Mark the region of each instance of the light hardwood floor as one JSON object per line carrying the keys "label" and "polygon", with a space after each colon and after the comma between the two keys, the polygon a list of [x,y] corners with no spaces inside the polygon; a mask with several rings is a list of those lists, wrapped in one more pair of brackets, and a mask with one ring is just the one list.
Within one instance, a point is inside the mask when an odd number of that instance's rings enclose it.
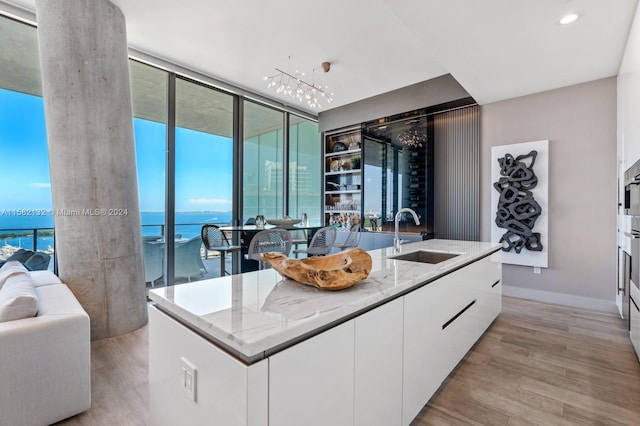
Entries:
{"label": "light hardwood floor", "polygon": [[[635,356],[622,322],[617,315],[505,297],[501,315],[453,372],[415,420],[411,426],[444,425],[640,425],[640,364]],[[87,412],[62,422],[58,425],[146,425],[148,417],[148,337],[146,327],[133,333],[92,343],[92,408]]]}

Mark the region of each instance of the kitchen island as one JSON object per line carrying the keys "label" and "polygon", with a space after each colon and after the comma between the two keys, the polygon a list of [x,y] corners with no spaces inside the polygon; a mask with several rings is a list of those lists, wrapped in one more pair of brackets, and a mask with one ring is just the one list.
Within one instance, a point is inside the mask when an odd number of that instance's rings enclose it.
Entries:
{"label": "kitchen island", "polygon": [[149,296],[157,305],[150,307],[150,422],[156,424],[290,425],[408,425],[455,366],[501,311],[501,264],[492,254],[501,249],[498,244],[442,240],[431,240],[402,245],[402,254],[425,249],[458,255],[437,265],[396,259],[391,248],[370,251],[374,265],[368,278],[352,287],[336,292],[327,292],[283,278],[272,269],[151,290]]}

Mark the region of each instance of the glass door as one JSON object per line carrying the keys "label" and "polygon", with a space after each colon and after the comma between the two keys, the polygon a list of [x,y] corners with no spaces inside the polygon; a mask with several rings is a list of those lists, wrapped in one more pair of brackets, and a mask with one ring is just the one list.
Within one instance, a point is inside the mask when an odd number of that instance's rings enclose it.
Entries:
{"label": "glass door", "polygon": [[[220,276],[220,256],[225,256],[224,252],[210,251],[206,250],[201,239],[201,230],[204,224],[227,225],[232,219],[233,179],[234,168],[233,147],[233,96],[195,82],[179,78],[176,82],[175,173],[175,236],[166,235],[165,238],[174,238],[174,260],[175,282],[184,282]],[[225,269],[232,270],[231,257],[226,262]]]}
{"label": "glass door", "polygon": [[363,210],[364,228],[370,231],[382,231],[384,223],[387,217],[388,203],[388,179],[387,156],[388,152],[386,144],[368,137],[364,137],[363,158],[364,156],[363,167],[364,178],[363,191]]}

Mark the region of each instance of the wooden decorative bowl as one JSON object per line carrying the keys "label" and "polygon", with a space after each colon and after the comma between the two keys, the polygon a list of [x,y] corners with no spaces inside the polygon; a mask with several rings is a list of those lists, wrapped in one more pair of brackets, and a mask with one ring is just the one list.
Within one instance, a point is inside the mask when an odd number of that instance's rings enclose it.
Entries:
{"label": "wooden decorative bowl", "polygon": [[263,253],[261,258],[282,275],[288,278],[326,290],[339,290],[347,288],[368,277],[372,267],[372,258],[365,250],[355,248],[331,255],[301,259],[292,259],[281,253]]}

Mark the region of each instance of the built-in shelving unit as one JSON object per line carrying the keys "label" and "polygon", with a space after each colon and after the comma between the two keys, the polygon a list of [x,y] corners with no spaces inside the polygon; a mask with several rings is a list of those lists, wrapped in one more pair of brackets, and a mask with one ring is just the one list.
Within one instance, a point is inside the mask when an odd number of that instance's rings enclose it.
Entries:
{"label": "built-in shelving unit", "polygon": [[325,135],[324,152],[324,216],[325,224],[341,223],[348,226],[354,223],[360,223],[362,204],[362,147],[361,132],[359,128]]}

